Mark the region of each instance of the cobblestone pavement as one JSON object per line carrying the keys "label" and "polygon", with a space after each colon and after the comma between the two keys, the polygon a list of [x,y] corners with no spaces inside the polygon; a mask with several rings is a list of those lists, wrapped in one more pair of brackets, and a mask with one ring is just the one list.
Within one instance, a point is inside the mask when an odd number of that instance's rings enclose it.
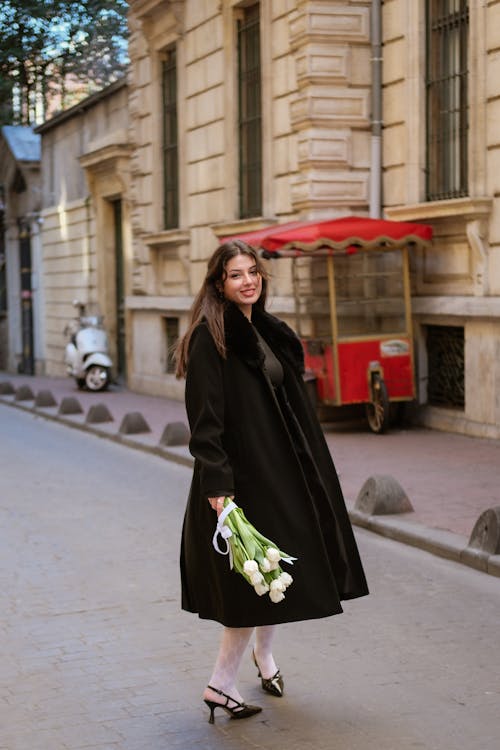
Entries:
{"label": "cobblestone pavement", "polygon": [[[485,557],[469,556],[467,547],[472,530],[483,512],[498,505],[498,467],[500,463],[500,441],[476,438],[424,429],[394,429],[383,435],[372,435],[364,422],[349,426],[324,425],[325,436],[339,473],[347,504],[355,523],[366,526],[365,519],[359,519],[352,512],[357,496],[367,478],[376,475],[388,475],[397,480],[412,502],[414,511],[397,516],[372,516],[368,526],[377,532],[452,559],[481,567],[496,576],[500,576],[500,555],[492,554]],[[191,458],[186,446],[164,449],[159,444],[165,425],[174,422],[187,422],[183,403],[169,399],[138,394],[115,385],[102,394],[79,391],[71,378],[57,378],[0,373],[0,383],[11,383],[13,390],[27,384],[35,395],[49,389],[57,401],[57,406],[36,409],[36,413],[112,439],[120,439],[132,446],[191,464]],[[151,431],[144,434],[118,435],[124,415],[137,411],[143,415]],[[92,405],[105,404],[114,420],[107,423],[86,425],[86,415]],[[63,399],[71,396],[80,401],[84,413],[61,417],[58,411]],[[29,411],[35,411],[33,401],[15,402],[15,396],[0,393],[0,404],[18,405]]]}
{"label": "cobblestone pavement", "polygon": [[0,405],[0,750],[192,750],[272,750],[496,750],[500,745],[500,653],[497,647],[500,616],[500,586],[497,578],[356,529],[372,595],[346,604],[343,616],[282,626],[275,651],[286,680],[286,697],[278,700],[261,692],[248,654],[242,669],[241,690],[249,701],[262,703],[264,712],[245,722],[233,722],[221,713],[212,727],[200,698],[216,650],[219,628],[179,609],[178,548],[183,509],[190,478],[189,469],[29,414]]}

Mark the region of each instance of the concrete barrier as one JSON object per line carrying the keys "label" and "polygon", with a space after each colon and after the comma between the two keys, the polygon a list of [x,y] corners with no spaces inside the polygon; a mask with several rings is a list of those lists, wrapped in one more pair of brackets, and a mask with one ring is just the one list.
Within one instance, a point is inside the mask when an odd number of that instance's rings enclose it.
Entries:
{"label": "concrete barrier", "polygon": [[107,406],[103,403],[99,403],[91,406],[88,411],[85,421],[88,424],[94,424],[105,423],[115,421]]}
{"label": "concrete barrier", "polygon": [[388,515],[411,512],[414,510],[410,501],[402,487],[392,476],[386,475],[374,475],[366,480],[361,489],[355,502],[354,510],[369,515]]}
{"label": "concrete barrier", "polygon": [[37,393],[35,400],[35,407],[41,408],[52,407],[57,406],[57,402],[50,390],[42,390]]}
{"label": "concrete barrier", "polygon": [[184,423],[180,422],[173,422],[167,424],[159,441],[160,445],[169,446],[173,446],[188,445],[190,438],[190,431]]}
{"label": "concrete barrier", "polygon": [[16,389],[14,399],[16,401],[29,401],[35,399],[34,393],[28,385],[21,385]]}
{"label": "concrete barrier", "polygon": [[150,433],[151,429],[149,425],[142,414],[142,413],[136,411],[125,414],[119,428],[119,433],[124,435],[133,434]]}
{"label": "concrete barrier", "polygon": [[59,414],[64,415],[79,414],[83,413],[83,409],[80,403],[76,397],[70,396],[62,399],[58,412]]}

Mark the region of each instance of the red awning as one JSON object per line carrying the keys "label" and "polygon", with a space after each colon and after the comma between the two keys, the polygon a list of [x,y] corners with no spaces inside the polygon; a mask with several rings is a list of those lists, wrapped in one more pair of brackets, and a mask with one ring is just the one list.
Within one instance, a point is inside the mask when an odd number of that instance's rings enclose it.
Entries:
{"label": "red awning", "polygon": [[358,248],[369,249],[378,247],[399,248],[412,244],[427,246],[432,238],[432,227],[424,224],[383,220],[350,216],[337,219],[320,221],[297,221],[231,236],[223,239],[241,239],[251,245],[263,249],[269,257],[277,257],[285,255],[298,255],[325,250],[332,252],[354,253]]}

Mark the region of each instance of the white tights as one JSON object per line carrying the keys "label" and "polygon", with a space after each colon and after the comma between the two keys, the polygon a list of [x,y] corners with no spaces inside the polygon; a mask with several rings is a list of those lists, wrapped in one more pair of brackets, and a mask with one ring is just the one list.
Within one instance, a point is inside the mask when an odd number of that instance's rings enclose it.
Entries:
{"label": "white tights", "polygon": [[[210,680],[209,685],[222,691],[239,701],[243,700],[236,686],[236,679],[243,655],[251,637],[254,628],[232,628],[224,627],[219,651]],[[277,670],[272,654],[272,642],[276,626],[260,626],[255,628],[255,645],[254,650],[256,659],[263,677],[269,678],[273,677]],[[207,689],[204,695],[217,701],[217,695]],[[218,702],[225,702],[219,697]]]}

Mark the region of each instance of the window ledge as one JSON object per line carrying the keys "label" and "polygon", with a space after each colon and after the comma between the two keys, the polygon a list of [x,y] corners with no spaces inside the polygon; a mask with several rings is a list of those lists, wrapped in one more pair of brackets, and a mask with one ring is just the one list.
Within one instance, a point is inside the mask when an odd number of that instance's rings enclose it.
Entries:
{"label": "window ledge", "polygon": [[474,198],[469,197],[446,200],[428,202],[410,205],[390,207],[385,209],[385,213],[390,220],[403,221],[430,221],[455,217],[461,217],[467,221],[480,218],[485,218],[491,213],[492,205],[492,199],[488,197],[480,197]]}
{"label": "window ledge", "polygon": [[143,236],[143,241],[145,245],[155,250],[162,249],[174,248],[180,245],[189,243],[190,239],[190,234],[189,230],[174,229],[148,234]]}
{"label": "window ledge", "polygon": [[262,229],[278,224],[278,219],[268,219],[261,217],[254,217],[245,219],[235,220],[210,226],[212,230],[219,239],[245,233],[251,231]]}

